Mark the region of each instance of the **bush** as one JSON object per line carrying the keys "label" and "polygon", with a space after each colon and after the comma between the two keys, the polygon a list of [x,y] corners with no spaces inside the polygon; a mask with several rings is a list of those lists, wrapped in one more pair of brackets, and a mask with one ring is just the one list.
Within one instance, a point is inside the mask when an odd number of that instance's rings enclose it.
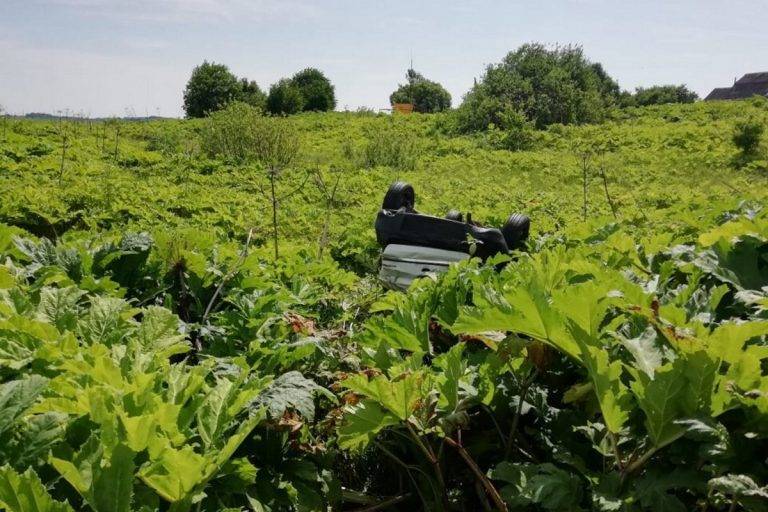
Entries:
{"label": "bush", "polygon": [[414,111],[422,113],[431,113],[438,112],[449,109],[451,105],[451,96],[439,83],[428,80],[413,69],[409,69],[406,74],[407,83],[399,85],[398,89],[390,95],[390,104],[401,103],[410,103],[414,105]]}
{"label": "bush", "polygon": [[697,93],[690,90],[684,85],[663,85],[646,88],[640,87],[636,89],[634,94],[625,91],[621,95],[619,102],[622,107],[633,106],[643,106],[682,103],[693,103],[699,98]]}
{"label": "bush", "polygon": [[401,170],[411,170],[415,168],[418,158],[419,150],[414,138],[407,132],[393,124],[388,127],[376,130],[369,134],[368,139],[363,151],[363,164],[369,168],[380,166],[386,166]]}
{"label": "bush", "polygon": [[600,65],[587,60],[580,47],[568,46],[550,49],[540,44],[527,44],[508,54],[500,64],[488,66],[483,77],[466,96],[457,114],[458,128],[464,132],[484,130],[492,124],[503,130],[513,128],[505,124],[510,118],[511,112],[520,112],[539,129],[553,123],[574,124],[598,121],[603,118],[608,107],[615,104],[619,93],[617,83],[608,76]]}
{"label": "bush", "polygon": [[299,91],[303,99],[302,111],[329,111],[334,109],[336,105],[334,87],[325,75],[320,71],[314,68],[307,68],[293,75],[291,82]]}
{"label": "bush", "polygon": [[524,114],[517,112],[506,112],[504,122],[506,128],[502,130],[493,125],[489,126],[487,137],[489,144],[496,149],[504,149],[512,151],[518,151],[530,149],[534,140],[534,129],[531,123],[525,118]]}
{"label": "bush", "polygon": [[40,157],[41,156],[45,156],[52,153],[54,150],[53,146],[41,140],[39,140],[34,144],[26,149],[27,155]]}
{"label": "bush", "polygon": [[261,111],[243,102],[232,102],[224,109],[211,114],[202,129],[201,136],[201,146],[204,152],[211,156],[220,157],[233,162],[244,163],[254,159],[254,148],[256,144],[255,136],[256,132],[254,128],[262,118]]}
{"label": "bush", "polygon": [[302,111],[304,106],[304,98],[299,88],[295,86],[291,80],[283,79],[277,83],[272,85],[269,92],[266,103],[267,109],[271,114],[294,114]]}
{"label": "bush", "polygon": [[164,127],[156,127],[147,135],[147,144],[146,149],[150,151],[156,151],[168,155],[180,153],[185,134],[181,130],[171,129]]}
{"label": "bush", "polygon": [[737,148],[740,149],[744,156],[753,156],[757,153],[764,130],[764,125],[755,119],[747,119],[736,122],[732,139]]}
{"label": "bush", "polygon": [[260,163],[263,167],[273,170],[281,169],[289,164],[296,154],[298,147],[298,139],[294,129],[285,120],[262,116],[260,110],[242,102],[233,102],[224,109],[211,115],[202,131],[202,148],[210,156],[218,157],[241,164]]}
{"label": "bush", "polygon": [[241,94],[241,84],[225,65],[205,62],[199,66],[195,67],[184,91],[184,109],[187,117],[195,118],[203,117],[222,108]]}

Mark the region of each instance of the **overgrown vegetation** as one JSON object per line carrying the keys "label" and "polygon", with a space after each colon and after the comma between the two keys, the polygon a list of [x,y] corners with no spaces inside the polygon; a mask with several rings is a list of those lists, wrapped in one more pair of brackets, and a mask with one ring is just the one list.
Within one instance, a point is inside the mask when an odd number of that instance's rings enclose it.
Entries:
{"label": "overgrown vegetation", "polygon": [[[507,152],[500,127],[474,135],[448,136],[452,114],[389,117],[367,113],[304,113],[286,119],[265,117],[252,107],[236,102],[207,119],[148,123],[8,120],[7,142],[0,149],[0,507],[13,511],[42,510],[146,511],[293,510],[550,510],[554,511],[765,510],[768,479],[768,354],[768,226],[766,162],[758,143],[747,166],[731,166],[744,148],[732,135],[755,132],[740,121],[763,127],[768,117],[764,102],[720,102],[608,110],[600,125],[527,128],[526,148]],[[387,185],[399,177],[416,185],[418,209],[442,216],[450,207],[473,212],[473,218],[497,226],[513,210],[532,216],[534,232],[527,252],[485,264],[469,261],[439,277],[422,279],[406,293],[384,292],[376,282],[373,220]]]}

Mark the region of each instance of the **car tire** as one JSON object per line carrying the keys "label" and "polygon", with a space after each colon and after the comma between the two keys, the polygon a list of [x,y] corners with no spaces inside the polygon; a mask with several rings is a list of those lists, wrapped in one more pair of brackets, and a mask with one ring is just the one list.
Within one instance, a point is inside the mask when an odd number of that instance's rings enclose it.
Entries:
{"label": "car tire", "polygon": [[410,184],[399,181],[392,184],[389,188],[384,198],[382,209],[387,210],[399,210],[404,207],[408,211],[413,211],[415,204],[415,192],[413,188]]}
{"label": "car tire", "polygon": [[445,217],[446,219],[461,222],[463,221],[463,216],[461,212],[455,209],[452,209],[447,213]]}
{"label": "car tire", "polygon": [[509,249],[519,249],[524,246],[524,242],[528,239],[530,231],[530,218],[525,215],[517,213],[513,213],[507,220],[501,230],[505,240]]}

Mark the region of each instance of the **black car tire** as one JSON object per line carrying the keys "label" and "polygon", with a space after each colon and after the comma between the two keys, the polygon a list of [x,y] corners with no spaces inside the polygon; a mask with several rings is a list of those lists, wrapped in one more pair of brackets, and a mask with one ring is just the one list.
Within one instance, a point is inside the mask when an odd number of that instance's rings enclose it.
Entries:
{"label": "black car tire", "polygon": [[530,231],[530,218],[525,215],[517,213],[513,213],[507,220],[501,230],[507,244],[510,249],[518,249],[523,247],[525,241],[528,239]]}
{"label": "black car tire", "polygon": [[446,219],[461,222],[463,221],[463,216],[461,212],[455,209],[452,209],[447,213],[445,217]]}
{"label": "black car tire", "polygon": [[415,192],[413,188],[410,184],[399,181],[392,184],[389,188],[383,200],[382,209],[387,210],[397,210],[404,208],[408,211],[413,211],[415,204]]}

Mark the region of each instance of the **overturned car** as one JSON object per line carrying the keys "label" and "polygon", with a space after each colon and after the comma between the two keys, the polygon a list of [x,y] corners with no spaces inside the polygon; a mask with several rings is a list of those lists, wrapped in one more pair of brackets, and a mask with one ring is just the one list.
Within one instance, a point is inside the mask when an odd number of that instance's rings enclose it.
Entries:
{"label": "overturned car", "polygon": [[445,272],[450,264],[473,257],[485,259],[497,254],[505,254],[512,250],[522,249],[529,234],[530,220],[526,215],[512,214],[501,228],[484,227],[472,221],[470,213],[464,215],[453,209],[443,218],[423,214],[415,211],[415,193],[412,186],[403,182],[396,182],[388,189],[375,223],[377,239],[383,249],[379,277],[386,286],[397,289],[406,289],[414,279],[433,273]]}

